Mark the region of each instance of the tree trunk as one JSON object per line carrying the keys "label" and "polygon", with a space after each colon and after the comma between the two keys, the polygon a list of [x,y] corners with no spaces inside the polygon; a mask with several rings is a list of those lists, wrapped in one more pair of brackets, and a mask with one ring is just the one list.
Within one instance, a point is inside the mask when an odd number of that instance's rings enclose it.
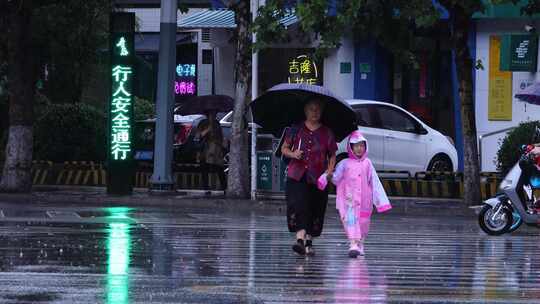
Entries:
{"label": "tree trunk", "polygon": [[31,25],[32,1],[28,0],[22,1],[13,1],[8,5],[9,23],[7,36],[8,40],[7,54],[8,58],[8,81],[9,115],[10,119],[8,141],[6,147],[6,157],[0,186],[0,190],[11,192],[30,192],[32,185],[31,171],[33,147],[33,102],[38,71],[33,52]]}
{"label": "tree trunk", "polygon": [[232,136],[230,146],[229,169],[227,187],[227,197],[236,198],[248,198],[250,194],[249,179],[249,159],[247,135],[246,114],[247,104],[251,99],[250,89],[251,77],[251,39],[250,24],[251,20],[249,0],[240,0],[230,6],[235,11],[237,47],[235,61],[235,79],[236,83],[235,88],[235,102],[233,114],[232,131]]}
{"label": "tree trunk", "polygon": [[468,46],[468,32],[470,28],[472,19],[471,15],[466,13],[463,9],[458,7],[451,10],[453,17],[453,35],[455,55],[455,62],[457,69],[461,107],[462,122],[464,146],[464,201],[468,204],[477,204],[481,202],[480,170],[478,154],[476,120],[474,99],[472,93],[472,82],[473,65]]}

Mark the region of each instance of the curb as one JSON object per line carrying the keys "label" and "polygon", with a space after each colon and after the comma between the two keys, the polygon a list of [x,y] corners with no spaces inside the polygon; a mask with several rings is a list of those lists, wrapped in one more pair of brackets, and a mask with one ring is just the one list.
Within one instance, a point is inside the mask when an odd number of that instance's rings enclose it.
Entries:
{"label": "curb", "polygon": [[[413,176],[407,171],[393,171],[383,170],[377,172],[381,177],[381,181],[388,195],[393,196],[401,196],[433,198],[444,198],[451,199],[463,197],[464,187],[463,173],[434,171],[418,172]],[[88,161],[67,161],[63,163],[54,163],[50,161],[34,161],[32,168],[32,180],[34,185],[65,186],[87,186],[102,187],[106,186],[107,176],[107,171],[103,163]],[[203,177],[198,164],[185,164],[175,167],[173,174],[177,189],[203,189],[202,184]],[[481,194],[484,199],[494,196],[502,177],[497,172],[481,172]],[[135,186],[148,188],[152,171],[150,166],[139,164],[133,172],[133,182]],[[216,172],[208,172],[209,186],[213,189],[222,189]],[[261,189],[260,192],[277,191],[268,189]]]}
{"label": "curb", "polygon": [[[212,191],[209,196],[205,191],[182,191],[178,193],[153,195],[143,188],[134,189],[134,193],[129,196],[117,196],[107,195],[105,187],[96,187],[47,186],[43,187],[34,187],[34,192],[27,194],[0,193],[0,203],[11,204],[45,205],[106,207],[121,206],[148,208],[163,208],[194,207],[209,206],[207,208],[248,210],[257,209],[274,209],[280,212],[285,212],[287,203],[283,200],[259,200],[255,201],[244,199],[237,199],[225,198],[222,191]],[[389,213],[394,214],[428,215],[439,216],[475,216],[475,211],[458,199],[434,199],[403,197],[389,197],[394,208]],[[335,197],[330,195],[328,209],[335,208]]]}

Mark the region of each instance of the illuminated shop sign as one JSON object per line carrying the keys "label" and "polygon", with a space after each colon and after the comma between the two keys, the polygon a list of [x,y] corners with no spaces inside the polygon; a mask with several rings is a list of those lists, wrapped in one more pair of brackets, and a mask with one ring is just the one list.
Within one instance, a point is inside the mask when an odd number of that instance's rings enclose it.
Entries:
{"label": "illuminated shop sign", "polygon": [[300,55],[293,58],[288,62],[288,83],[304,83],[317,85],[320,84],[318,69],[317,65],[313,59],[307,55]]}
{"label": "illuminated shop sign", "polygon": [[175,95],[187,96],[196,95],[197,92],[196,87],[196,79],[197,75],[196,70],[196,64],[178,64],[176,67],[176,79],[174,85]]}

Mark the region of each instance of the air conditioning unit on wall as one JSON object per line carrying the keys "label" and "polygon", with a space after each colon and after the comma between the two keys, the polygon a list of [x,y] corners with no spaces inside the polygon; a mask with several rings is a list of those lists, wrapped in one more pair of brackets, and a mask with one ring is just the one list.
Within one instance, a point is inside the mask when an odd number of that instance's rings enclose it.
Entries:
{"label": "air conditioning unit on wall", "polygon": [[[198,95],[207,95],[216,92],[222,94],[230,94],[229,83],[230,77],[224,76],[231,67],[229,67],[230,62],[220,62],[218,58],[222,58],[222,60],[234,60],[234,57],[223,59],[223,56],[219,56],[220,52],[224,52],[234,54],[235,45],[231,41],[232,31],[227,29],[201,29],[199,32],[198,54],[199,60]],[[220,79],[216,84],[216,79]]]}
{"label": "air conditioning unit on wall", "polygon": [[210,29],[201,29],[200,34],[198,53],[199,61],[199,79],[198,77],[199,88],[198,95],[209,95],[213,93],[213,85],[214,87],[213,78],[213,55],[211,40],[212,34]]}

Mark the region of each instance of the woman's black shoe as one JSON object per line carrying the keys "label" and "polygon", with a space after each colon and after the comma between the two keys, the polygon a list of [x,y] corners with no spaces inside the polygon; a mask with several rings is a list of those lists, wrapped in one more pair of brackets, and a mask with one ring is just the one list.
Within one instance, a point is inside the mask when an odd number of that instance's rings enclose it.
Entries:
{"label": "woman's black shoe", "polygon": [[305,255],[306,253],[306,249],[304,244],[304,240],[300,239],[298,239],[294,245],[292,247],[293,251],[300,255]]}
{"label": "woman's black shoe", "polygon": [[305,251],[307,256],[314,256],[315,254],[315,250],[314,252],[312,240],[306,240],[305,245]]}

